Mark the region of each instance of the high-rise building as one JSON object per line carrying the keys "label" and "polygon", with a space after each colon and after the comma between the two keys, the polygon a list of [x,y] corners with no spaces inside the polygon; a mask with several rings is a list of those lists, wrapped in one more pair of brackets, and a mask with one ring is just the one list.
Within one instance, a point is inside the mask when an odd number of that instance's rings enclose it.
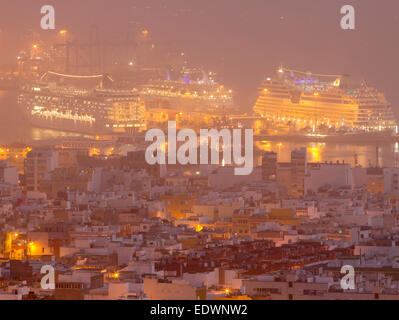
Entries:
{"label": "high-rise building", "polygon": [[58,151],[54,149],[36,149],[29,152],[25,161],[26,190],[29,191],[39,191],[39,186],[40,182],[45,178],[45,175],[55,169],[58,165]]}
{"label": "high-rise building", "polygon": [[277,153],[276,153],[272,151],[266,151],[262,156],[262,176],[263,180],[275,180],[276,178],[277,164]]}
{"label": "high-rise building", "polygon": [[18,185],[18,172],[16,167],[13,167],[9,165],[9,161],[7,160],[0,160],[0,183],[6,183],[14,185]]}
{"label": "high-rise building", "polygon": [[291,180],[292,184],[291,193],[294,196],[299,197],[304,195],[304,179],[307,172],[307,153],[306,148],[299,148],[301,149],[296,149],[291,152]]}

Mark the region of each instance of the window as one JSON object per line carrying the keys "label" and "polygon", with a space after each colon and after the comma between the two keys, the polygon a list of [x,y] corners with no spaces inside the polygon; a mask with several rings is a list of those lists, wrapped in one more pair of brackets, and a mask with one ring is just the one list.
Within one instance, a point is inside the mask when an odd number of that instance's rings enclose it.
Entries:
{"label": "window", "polygon": [[277,288],[256,288],[254,289],[256,293],[256,294],[264,296],[268,296],[272,294],[281,294],[281,290]]}

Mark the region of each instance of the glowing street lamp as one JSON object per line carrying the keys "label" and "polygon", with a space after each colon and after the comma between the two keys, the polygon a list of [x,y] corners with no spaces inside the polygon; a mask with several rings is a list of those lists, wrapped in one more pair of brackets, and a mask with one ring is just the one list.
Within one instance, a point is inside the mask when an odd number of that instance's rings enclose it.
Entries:
{"label": "glowing street lamp", "polygon": [[35,245],[33,241],[28,241],[30,242],[27,242],[26,250],[26,254],[29,260],[32,255],[32,251],[35,249]]}
{"label": "glowing street lamp", "polygon": [[59,35],[62,37],[64,42],[66,42],[67,38],[67,35],[68,31],[64,29],[60,31],[59,30]]}

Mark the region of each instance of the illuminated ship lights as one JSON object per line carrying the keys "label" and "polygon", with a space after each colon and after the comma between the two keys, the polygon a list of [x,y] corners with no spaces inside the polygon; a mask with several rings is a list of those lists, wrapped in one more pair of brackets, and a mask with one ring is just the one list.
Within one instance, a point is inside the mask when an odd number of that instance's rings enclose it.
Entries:
{"label": "illuminated ship lights", "polygon": [[[102,87],[95,89],[86,89],[76,85],[59,85],[57,82],[47,81],[42,77],[41,81],[31,84],[27,84],[23,85],[19,94],[18,101],[25,111],[33,124],[49,127],[62,130],[71,130],[85,132],[106,132],[119,131],[128,128],[135,128],[139,130],[145,130],[146,126],[146,120],[145,115],[146,109],[144,103],[135,90],[122,90],[110,89]],[[99,76],[82,76],[66,75],[54,73],[47,74],[65,77],[73,79],[84,79],[99,78]],[[104,76],[102,81],[108,81]]]}
{"label": "illuminated ship lights", "polygon": [[365,84],[353,84],[349,81],[347,76],[337,75],[323,75],[280,68],[275,79],[266,78],[259,92],[259,96],[253,110],[262,117],[277,126],[285,125],[298,130],[306,128],[313,133],[322,127],[329,129],[342,129],[370,131],[397,130],[397,124],[389,103],[385,98],[383,94]]}

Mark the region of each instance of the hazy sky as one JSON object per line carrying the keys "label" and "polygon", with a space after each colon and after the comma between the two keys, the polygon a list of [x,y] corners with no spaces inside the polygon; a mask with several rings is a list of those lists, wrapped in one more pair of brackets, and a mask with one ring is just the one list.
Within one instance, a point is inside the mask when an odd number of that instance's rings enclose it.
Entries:
{"label": "hazy sky", "polygon": [[[226,0],[61,0],[19,0],[9,1],[1,0],[0,5],[0,65],[14,59],[28,29],[47,35],[53,31],[40,31],[40,6],[47,4],[54,5],[56,12],[56,31],[66,29],[76,35],[88,34],[89,26],[93,24],[99,25],[103,38],[112,37],[125,32],[128,21],[137,21],[150,30],[155,42],[161,42],[183,51],[189,56],[192,63],[216,71],[227,85],[233,88],[237,95],[237,100],[243,108],[251,106],[256,96],[256,89],[265,75],[273,73],[277,66],[282,65],[293,68],[318,73],[349,73],[366,79],[371,84],[384,92],[399,115],[399,85],[397,80],[399,49],[397,34],[399,30],[399,0]],[[354,5],[356,12],[356,31],[345,31],[340,29],[340,7],[346,4]]]}

